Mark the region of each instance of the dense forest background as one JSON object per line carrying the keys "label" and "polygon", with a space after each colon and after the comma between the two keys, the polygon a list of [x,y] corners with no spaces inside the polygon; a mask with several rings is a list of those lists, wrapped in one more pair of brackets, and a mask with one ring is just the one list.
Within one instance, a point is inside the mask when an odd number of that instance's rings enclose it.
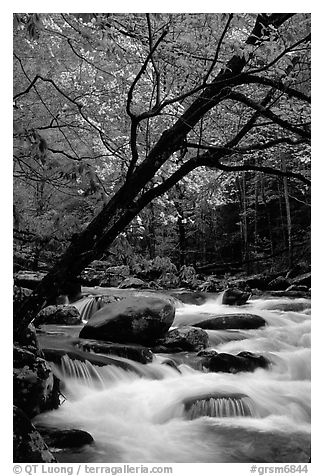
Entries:
{"label": "dense forest background", "polygon": [[[92,247],[99,250],[84,261],[83,267],[94,259],[102,259],[114,266],[127,264],[134,275],[158,263],[170,272],[193,266],[198,273],[226,276],[232,273],[286,272],[297,267],[299,273],[309,271],[310,257],[310,14],[186,14],[15,14],[14,19],[14,269],[48,270],[66,249],[81,238],[91,223],[110,203],[122,187],[130,189],[144,176],[143,183],[125,203],[124,211],[134,208],[110,240]],[[163,139],[168,141],[159,158],[167,151],[164,160],[154,162],[154,153]],[[149,160],[153,168],[145,175]]]}

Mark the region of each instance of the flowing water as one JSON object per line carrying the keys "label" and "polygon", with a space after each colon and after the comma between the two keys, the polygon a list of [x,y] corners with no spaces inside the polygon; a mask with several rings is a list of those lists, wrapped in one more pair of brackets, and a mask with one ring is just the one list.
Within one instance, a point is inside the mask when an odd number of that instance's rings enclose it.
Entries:
{"label": "flowing water", "polygon": [[[260,315],[269,323],[266,327],[254,330],[232,330],[208,331],[211,347],[219,352],[236,354],[242,351],[261,353],[271,361],[271,368],[234,374],[201,372],[190,367],[190,354],[157,355],[153,362],[145,365],[118,358],[131,363],[132,367],[124,369],[117,365],[98,366],[63,357],[60,365],[53,365],[54,370],[64,382],[66,400],[59,409],[38,416],[35,422],[60,428],[78,428],[88,431],[96,442],[76,452],[67,451],[56,454],[60,462],[206,462],[308,462],[310,451],[310,301],[306,299],[257,299],[237,308],[223,305],[214,297],[202,305],[184,305],[177,307],[174,327],[206,319],[214,313],[247,313]],[[179,370],[161,363],[168,356],[177,362]]]}

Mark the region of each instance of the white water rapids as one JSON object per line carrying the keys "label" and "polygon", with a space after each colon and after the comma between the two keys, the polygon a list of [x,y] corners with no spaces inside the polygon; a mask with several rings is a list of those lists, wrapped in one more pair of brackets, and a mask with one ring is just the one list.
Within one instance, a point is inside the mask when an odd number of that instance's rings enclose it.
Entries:
{"label": "white water rapids", "polygon": [[[96,462],[203,462],[308,462],[310,450],[310,301],[306,299],[277,298],[252,300],[244,306],[237,307],[221,305],[217,299],[211,299],[201,306],[185,305],[177,308],[174,326],[194,323],[198,314],[205,320],[208,313],[220,314],[244,312],[261,316],[269,323],[266,327],[254,330],[232,330],[208,331],[211,347],[220,352],[235,354],[244,351],[260,353],[271,361],[271,368],[234,374],[222,373],[206,373],[192,369],[183,358],[179,366],[181,373],[168,365],[161,365],[164,355],[160,353],[151,364],[132,363],[136,371],[124,370],[116,366],[97,367],[83,363],[83,370],[75,371],[75,366],[66,358],[64,367],[60,369],[60,377],[64,379],[66,400],[60,408],[38,416],[35,422],[60,428],[79,428],[87,431],[93,436],[95,443],[75,453],[66,452],[57,458],[61,461]],[[209,401],[208,405],[213,405],[214,416],[199,416],[197,405],[186,412],[186,401],[206,396],[215,398]],[[249,408],[247,414],[240,409]],[[230,402],[227,397],[233,395]],[[232,408],[232,413],[225,409]]]}

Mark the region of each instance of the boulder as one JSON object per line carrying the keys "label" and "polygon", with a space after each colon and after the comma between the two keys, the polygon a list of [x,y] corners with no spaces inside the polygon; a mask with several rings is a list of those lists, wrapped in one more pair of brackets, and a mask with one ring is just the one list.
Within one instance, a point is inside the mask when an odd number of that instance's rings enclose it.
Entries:
{"label": "boulder", "polygon": [[45,324],[70,325],[76,325],[81,323],[80,313],[77,308],[72,305],[51,305],[53,306],[48,306],[43,309],[38,313],[33,322],[36,327]]}
{"label": "boulder", "polygon": [[123,265],[119,266],[117,266],[109,267],[105,268],[104,274],[100,280],[100,286],[105,287],[115,287],[119,285],[125,278],[129,277],[130,273],[130,269],[129,266]]}
{"label": "boulder", "polygon": [[93,315],[85,326],[81,329],[80,338],[105,340],[110,342],[129,343],[149,344],[161,337],[166,333],[173,322],[175,314],[175,307],[169,300],[156,297],[135,296],[129,297],[119,302],[109,304],[98,311]]}
{"label": "boulder", "polygon": [[282,290],[286,290],[290,285],[290,281],[284,277],[283,276],[279,276],[269,282],[268,287],[269,290],[279,291]]}
{"label": "boulder", "polygon": [[53,463],[57,462],[55,458],[49,450],[43,438],[22,410],[14,406],[13,411],[13,463]]}
{"label": "boulder", "polygon": [[15,343],[18,347],[22,347],[31,352],[35,355],[43,358],[44,357],[42,352],[38,341],[35,327],[33,324],[29,324],[27,328],[24,333],[20,336],[19,337],[19,341],[15,342]]}
{"label": "boulder", "polygon": [[84,351],[98,353],[108,355],[113,355],[118,356],[139,362],[144,364],[152,362],[154,355],[151,350],[143,346],[137,345],[126,345],[114,343],[105,342],[101,342],[97,340],[80,339],[80,340],[74,342],[74,345],[78,348]]}
{"label": "boulder", "polygon": [[241,352],[236,355],[225,353],[218,353],[215,351],[210,351],[204,354],[200,353],[197,355],[201,357],[201,364],[203,368],[211,372],[224,372],[228,373],[251,372],[258,368],[268,368],[270,362],[264,356],[247,352]]}
{"label": "boulder", "polygon": [[244,305],[249,298],[250,298],[251,294],[250,292],[245,292],[239,289],[235,288],[227,288],[224,292],[222,298],[222,304],[231,305]]}
{"label": "boulder", "polygon": [[207,332],[197,328],[189,326],[183,326],[185,327],[176,328],[172,329],[167,333],[165,337],[155,342],[155,346],[153,348],[153,352],[165,352],[198,351],[207,347],[209,343],[209,340]]}
{"label": "boulder", "polygon": [[132,288],[141,289],[149,287],[147,286],[149,285],[142,280],[138,278],[133,277],[129,277],[129,278],[124,279],[120,285],[118,287],[122,289]]}
{"label": "boulder", "polygon": [[244,313],[240,314],[225,314],[212,316],[205,320],[204,320],[191,325],[198,328],[212,330],[233,329],[256,329],[266,325],[267,323],[264,318],[260,316],[252,314],[247,314]]}
{"label": "boulder", "polygon": [[45,442],[50,448],[78,448],[88,444],[90,444],[94,441],[92,436],[87,432],[83,430],[77,429],[68,429],[62,430],[58,429],[41,427],[37,427]]}
{"label": "boulder", "polygon": [[183,303],[188,304],[200,305],[205,303],[207,301],[208,297],[206,293],[194,291],[189,291],[186,289],[176,289],[178,290],[173,290],[168,292],[169,295],[177,299]]}
{"label": "boulder", "polygon": [[22,347],[14,346],[13,365],[13,398],[14,404],[23,410],[31,418],[43,411],[52,409],[58,407],[60,403],[59,399],[60,395],[59,385],[59,381],[52,371],[48,363],[42,358]]}
{"label": "boulder", "polygon": [[30,289],[19,286],[14,285],[13,294],[13,305],[14,313],[18,308],[24,300],[28,298],[32,292],[32,290]]}
{"label": "boulder", "polygon": [[37,287],[44,277],[45,277],[46,273],[41,272],[37,271],[20,271],[14,275],[14,281],[15,285],[33,290]]}

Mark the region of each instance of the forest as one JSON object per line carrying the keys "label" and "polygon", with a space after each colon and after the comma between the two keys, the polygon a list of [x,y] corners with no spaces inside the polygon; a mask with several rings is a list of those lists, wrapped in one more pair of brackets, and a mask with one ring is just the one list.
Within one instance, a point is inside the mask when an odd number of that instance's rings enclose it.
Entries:
{"label": "forest", "polygon": [[[310,13],[17,13],[13,17],[13,268],[14,268],[14,400],[18,434],[22,427],[35,424],[41,413],[60,406],[63,391],[58,381],[66,381],[66,358],[74,377],[116,366],[149,379],[158,371],[154,355],[166,354],[181,375],[181,365],[200,373],[203,367],[216,375],[263,371],[268,379],[273,358],[262,351],[282,352],[279,330],[283,312],[290,315],[288,340],[296,352],[309,351],[304,330],[310,324],[310,226],[311,226],[311,28]],[[166,301],[174,314],[160,329],[145,327],[145,334],[131,335],[126,323],[98,330],[95,317],[107,313],[125,313],[123,306],[128,298],[142,319],[144,300],[160,299],[159,319],[172,311],[164,307]],[[240,397],[229,407],[223,390],[200,408],[195,395],[184,395],[184,407],[188,415],[201,410],[199,417],[242,416],[238,409],[250,406]],[[236,462],[228,452],[228,440],[218,443],[227,448],[218,458],[191,449],[187,454],[179,443],[177,456],[166,451],[163,462]],[[49,336],[66,331],[52,326],[73,326],[77,311],[79,344],[73,350],[54,345]],[[23,363],[37,360],[37,373],[45,371],[46,379],[38,375],[37,388],[29,390],[34,396],[28,403],[22,395],[27,381],[21,373]],[[153,366],[151,377],[144,370],[100,360],[103,353],[136,360],[145,368]],[[280,342],[273,349],[255,341],[261,339],[259,327],[272,324]],[[109,461],[142,461],[139,454],[112,451]],[[300,389],[300,377],[286,377],[296,399],[308,392]],[[236,316],[235,324],[205,324],[211,316]],[[301,438],[302,452],[294,446],[292,455],[301,454],[301,462],[308,463],[308,437]],[[52,375],[51,397],[35,403],[35,396],[44,393],[44,381]],[[27,445],[16,448],[16,461],[32,461]],[[220,351],[240,350],[239,361],[220,360]],[[141,346],[140,361],[131,356],[135,351],[132,347],[120,354],[115,344]],[[189,328],[174,341],[166,332]],[[153,450],[145,455],[146,461],[161,461]],[[238,382],[248,395],[247,381]],[[193,338],[192,329],[206,329]],[[198,323],[192,317],[200,306]],[[92,461],[87,450],[82,461]],[[247,347],[235,347],[239,342],[248,342]],[[269,310],[278,314],[277,322]],[[282,443],[291,449],[291,441]]]}

